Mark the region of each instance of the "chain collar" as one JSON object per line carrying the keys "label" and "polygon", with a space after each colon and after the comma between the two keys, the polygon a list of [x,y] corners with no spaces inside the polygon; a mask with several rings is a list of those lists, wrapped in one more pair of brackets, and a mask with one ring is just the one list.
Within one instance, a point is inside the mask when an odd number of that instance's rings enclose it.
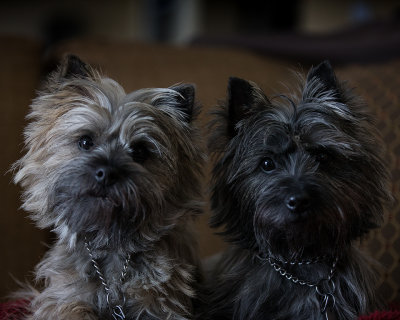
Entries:
{"label": "chain collar", "polygon": [[[89,242],[85,236],[85,241],[84,243],[89,255],[91,259],[92,264],[95,270],[97,275],[101,282],[106,293],[106,301],[109,308],[111,312],[112,316],[115,320],[121,320],[126,319],[125,314],[123,310],[124,305],[126,301],[124,293],[120,291],[120,295],[115,298],[117,299],[110,300],[110,294],[111,292],[110,287],[93,255],[92,249]],[[119,285],[122,285],[125,279],[130,261],[131,261],[131,255],[132,254],[128,253],[124,263],[123,267],[119,281]]]}
{"label": "chain collar", "polygon": [[259,255],[255,256],[263,262],[268,262],[271,267],[282,276],[293,283],[303,286],[314,288],[318,299],[320,302],[320,310],[324,317],[328,320],[328,308],[330,305],[332,309],[335,305],[335,299],[334,294],[336,290],[333,278],[338,260],[338,255],[332,257],[332,263],[328,275],[316,282],[308,281],[305,279],[301,279],[286,270],[285,265],[298,266],[314,264],[325,261],[331,256],[326,255],[318,256],[308,260],[294,260],[290,261],[277,258],[269,251],[265,258]]}

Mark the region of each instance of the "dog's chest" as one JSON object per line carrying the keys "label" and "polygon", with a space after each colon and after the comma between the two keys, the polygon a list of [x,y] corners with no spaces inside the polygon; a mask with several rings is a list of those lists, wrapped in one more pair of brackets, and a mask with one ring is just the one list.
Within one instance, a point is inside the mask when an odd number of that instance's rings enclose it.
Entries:
{"label": "dog's chest", "polygon": [[[254,273],[254,277],[248,279],[243,287],[252,287],[250,294],[242,295],[239,310],[253,311],[241,319],[247,318],[255,320],[269,319],[282,320],[292,319],[301,320],[332,320],[337,319],[333,311],[333,296],[325,296],[318,293],[315,286],[311,285],[319,278],[318,271],[310,277],[309,270],[305,270],[295,273],[294,267],[286,273],[287,277],[277,272],[271,268],[265,268],[263,276],[258,272]],[[326,313],[323,309],[326,304]],[[297,280],[301,277],[304,280]]]}
{"label": "dog's chest", "polygon": [[[179,311],[172,305],[171,301],[177,301],[176,291],[170,289],[171,283],[176,277],[177,269],[171,266],[171,260],[161,254],[156,257],[153,256],[150,258],[143,255],[133,256],[125,272],[125,279],[121,282],[119,277],[124,270],[120,268],[123,261],[118,262],[115,268],[108,268],[109,273],[105,273],[105,278],[111,279],[108,291],[104,289],[104,285],[100,279],[95,280],[97,283],[98,292],[101,297],[97,303],[97,307],[100,312],[101,319],[138,319],[150,320],[162,318],[166,312],[172,315],[179,314]],[[158,317],[151,315],[159,315]]]}

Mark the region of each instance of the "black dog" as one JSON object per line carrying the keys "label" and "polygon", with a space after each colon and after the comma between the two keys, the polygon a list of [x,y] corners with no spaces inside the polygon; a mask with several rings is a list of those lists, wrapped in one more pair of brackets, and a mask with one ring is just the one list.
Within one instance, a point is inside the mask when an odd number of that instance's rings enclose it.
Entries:
{"label": "black dog", "polygon": [[329,62],[323,62],[308,73],[306,80],[301,82],[298,93],[289,96],[281,95],[269,100],[254,83],[236,78],[230,78],[227,103],[216,114],[212,144],[217,160],[213,173],[212,208],[211,227],[224,227],[223,236],[233,244],[215,266],[209,282],[210,296],[203,319],[327,319],[353,319],[374,309],[378,305],[375,293],[375,277],[365,257],[354,247],[353,242],[381,223],[385,206],[390,199],[388,184],[388,173],[383,160],[377,131],[363,105],[343,83],[338,82]]}

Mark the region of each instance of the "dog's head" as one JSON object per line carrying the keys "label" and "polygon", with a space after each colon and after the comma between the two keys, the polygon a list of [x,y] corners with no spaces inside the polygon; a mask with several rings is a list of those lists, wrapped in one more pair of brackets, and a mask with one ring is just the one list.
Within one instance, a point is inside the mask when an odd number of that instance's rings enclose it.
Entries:
{"label": "dog's head", "polygon": [[211,141],[218,159],[213,172],[213,184],[212,205],[214,210],[211,225],[215,227],[224,226],[223,234],[230,240],[252,248],[300,254],[304,251],[330,250],[360,236],[381,223],[384,204],[390,198],[387,187],[388,173],[381,156],[381,147],[375,127],[360,101],[338,81],[329,63],[324,62],[310,70],[305,81],[301,85],[298,94],[290,96],[279,95],[269,100],[255,83],[232,77],[229,82],[227,104],[216,113],[215,134]]}
{"label": "dog's head", "polygon": [[44,89],[33,102],[28,117],[31,121],[25,131],[26,155],[14,165],[18,171],[14,179],[24,187],[24,208],[32,213],[32,217],[42,227],[54,227],[60,237],[70,238],[74,235],[95,233],[109,239],[122,239],[128,235],[137,234],[145,240],[160,235],[173,226],[184,210],[178,210],[199,197],[199,177],[203,156],[198,147],[196,130],[190,125],[195,113],[194,98],[194,86],[186,84],[178,85],[168,88],[143,89],[126,94],[120,85],[111,79],[100,76],[96,71],[74,56],[68,56],[58,72],[52,75]]}

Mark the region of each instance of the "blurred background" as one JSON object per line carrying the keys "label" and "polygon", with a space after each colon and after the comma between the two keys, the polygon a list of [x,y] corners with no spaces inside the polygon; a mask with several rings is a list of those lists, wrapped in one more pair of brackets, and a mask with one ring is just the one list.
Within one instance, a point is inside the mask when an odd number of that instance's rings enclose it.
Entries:
{"label": "blurred background", "polygon": [[[227,78],[232,75],[255,81],[269,94],[282,89],[281,83],[292,77],[291,68],[305,70],[325,59],[330,59],[341,79],[346,79],[368,103],[377,120],[388,150],[387,159],[393,175],[393,192],[396,197],[400,192],[400,0],[295,0],[291,1],[241,0],[54,0],[0,0],[0,136],[2,143],[0,162],[0,300],[18,287],[14,279],[32,281],[32,271],[53,240],[50,232],[37,229],[21,209],[20,188],[12,183],[11,164],[21,157],[23,130],[29,105],[45,76],[53,70],[65,52],[77,54],[85,61],[102,70],[109,76],[120,82],[127,91],[145,87],[165,87],[180,82],[191,82],[197,85],[197,98],[203,106],[199,121],[202,128],[208,122],[207,111],[226,95]],[[364,246],[384,267],[379,285],[386,301],[400,300],[400,207],[397,201],[387,216],[383,227],[364,242]],[[223,249],[226,244],[206,225],[210,214],[206,213],[200,220],[198,228],[201,255],[205,257]]]}
{"label": "blurred background", "polygon": [[3,0],[0,4],[0,33],[27,36],[52,42],[75,36],[96,36],[117,39],[186,44],[199,37],[222,35],[264,34],[274,32],[284,32],[293,31],[301,33],[314,34],[330,33],[379,20],[387,20],[399,18],[400,12],[400,2],[395,0],[341,0],[337,1],[321,0],[268,1],[256,0],[119,0],[115,1],[99,0],[40,1],[20,0],[7,1]]}
{"label": "blurred background", "polygon": [[[400,2],[395,0],[341,0],[337,1],[321,0],[268,1],[258,0],[119,0],[115,1],[99,0],[72,0],[64,1],[44,0],[40,1],[20,0],[7,1],[3,0],[0,4],[0,34],[24,36],[42,41],[48,46],[72,37],[94,37],[108,39],[164,43],[180,45],[195,43],[207,43],[242,46],[260,50],[269,53],[280,53],[291,47],[285,38],[293,34],[312,37],[339,35],[344,32],[353,32],[361,28],[368,29],[369,35],[373,37],[375,33],[385,27],[393,34],[392,28],[398,28],[400,16]],[[353,38],[353,42],[361,39]],[[268,43],[272,40],[276,45]]]}

